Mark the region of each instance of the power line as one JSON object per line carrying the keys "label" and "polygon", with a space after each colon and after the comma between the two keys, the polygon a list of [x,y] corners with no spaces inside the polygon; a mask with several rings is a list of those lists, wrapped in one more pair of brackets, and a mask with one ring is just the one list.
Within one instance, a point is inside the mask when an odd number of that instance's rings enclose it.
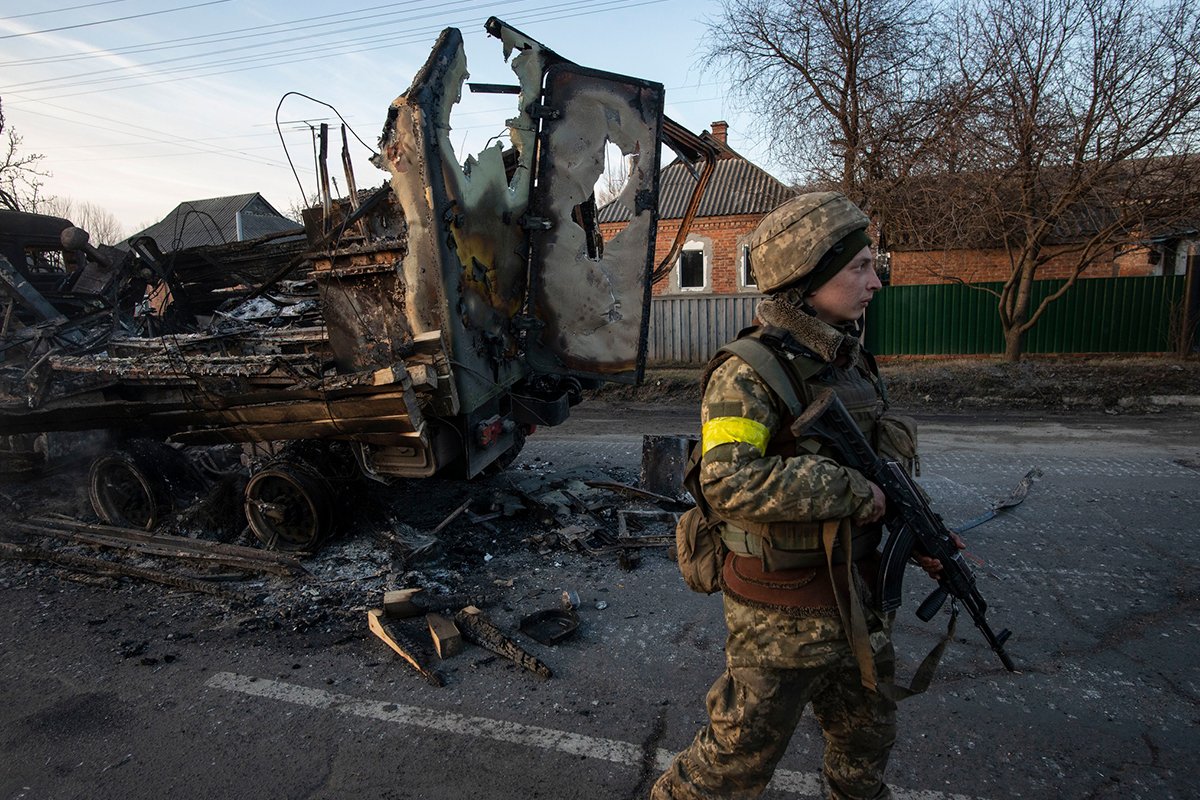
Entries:
{"label": "power line", "polygon": [[[88,127],[89,129],[104,130],[138,138],[154,143],[182,146],[196,153],[219,155],[238,158],[262,165],[276,167],[283,166],[283,162],[244,154],[237,150],[208,148],[187,145],[180,139],[169,133],[145,126],[133,124],[125,120],[118,120],[102,116],[89,111],[85,112],[77,109],[55,105],[44,100],[29,100],[67,112],[86,114],[86,120],[74,119],[23,108],[22,113],[38,115],[59,121]],[[122,127],[109,127],[97,124],[97,120],[113,123]],[[137,133],[134,128],[144,130],[155,136]]]}
{"label": "power line", "polygon": [[[147,141],[172,146],[183,147],[193,152],[239,158],[255,163],[272,166],[282,166],[281,161],[269,160],[234,149],[214,149],[201,146],[205,142],[227,137],[212,137],[208,139],[181,139],[163,131],[139,125],[132,125],[126,120],[115,120],[88,112],[86,122],[46,114],[41,114],[50,118],[138,137]],[[626,0],[611,0],[601,4],[567,3],[541,9],[515,19],[513,23],[543,22],[658,4],[666,0],[643,0],[639,3]],[[85,113],[74,108],[59,106],[44,99],[24,98],[29,101],[43,104],[73,113]],[[465,116],[508,111],[508,107],[501,109],[493,109],[455,114],[454,119],[460,119]],[[381,49],[405,43],[391,40],[387,44],[369,48],[355,48],[356,51]],[[455,130],[465,131],[494,128],[494,124],[459,127]],[[314,60],[326,56],[313,56],[304,58],[287,60],[276,65]],[[235,70],[224,70],[211,74],[224,74],[262,68],[257,65]],[[97,125],[97,119],[123,126],[120,130]],[[138,128],[148,132],[154,136],[133,132],[129,128]],[[588,5],[588,11],[575,11],[581,5]],[[482,31],[471,30],[467,35],[482,35]],[[414,35],[414,41],[423,38]],[[84,92],[79,94],[91,94],[95,92]],[[246,150],[261,148],[242,148]],[[170,80],[182,80],[186,77]]]}
{"label": "power line", "polygon": [[9,39],[42,34],[95,26],[109,23],[169,13],[228,2],[230,0],[209,0],[206,2],[180,7],[119,17],[72,25],[0,36],[0,39]]}
{"label": "power line", "polygon": [[5,21],[19,19],[34,16],[47,15],[97,6],[113,4],[119,2],[126,2],[126,0],[101,0],[100,2],[96,2],[56,9],[32,12],[4,17],[0,18],[0,21]]}
{"label": "power line", "polygon": [[[177,153],[152,153],[121,157],[121,161],[129,161],[151,159],[178,158],[182,157],[195,158],[197,153],[187,152],[179,152]],[[56,158],[54,164],[83,163],[93,164],[97,160],[93,158],[70,158],[66,159]],[[248,149],[257,150],[278,150],[278,144],[269,145]],[[212,155],[224,155],[213,151]],[[269,164],[270,167],[276,164]]]}
{"label": "power line", "polygon": [[[159,75],[195,70],[195,74],[160,80],[145,80],[108,88],[53,95],[47,99],[62,99],[94,94],[98,92],[157,85],[185,80],[210,77],[269,67],[288,65],[322,59],[332,55],[368,52],[423,41],[425,32],[441,30],[442,25],[416,29],[409,38],[396,39],[386,35],[355,40],[348,49],[301,57],[275,60],[280,54],[273,53],[251,58],[238,58],[158,71]],[[595,3],[590,0],[581,0],[540,9],[516,20],[522,24],[553,21],[659,4],[668,0],[641,0],[635,3],[628,0],[610,0],[606,3]],[[236,64],[246,64],[256,61],[266,61],[270,63],[245,66],[234,69],[217,69],[207,72],[201,70]],[[387,43],[370,47],[362,47],[363,42],[386,37]],[[342,42],[309,48],[309,52],[340,47]],[[111,83],[117,80],[137,81],[134,79],[109,78],[81,84],[98,83]],[[474,25],[478,18],[449,24],[453,26]],[[582,6],[589,10],[572,13],[557,13],[563,11],[573,11]],[[465,35],[482,35],[482,31],[472,30]],[[543,11],[543,16],[533,16]]]}
{"label": "power line", "polygon": [[[405,0],[401,2],[390,3],[335,13],[242,28],[177,38],[90,53],[80,53],[73,55],[42,56],[37,58],[14,61],[0,62],[0,66],[18,66],[49,62],[58,63],[75,60],[150,52],[165,49],[173,49],[180,46],[188,47],[201,46],[215,43],[211,41],[195,41],[216,39],[223,42],[271,35],[296,29],[303,29],[316,26],[300,25],[304,23],[339,18],[387,8],[420,4],[423,0]],[[273,31],[269,33],[251,33],[255,31],[266,31],[274,28],[285,28],[285,31]],[[355,21],[362,18],[352,18],[347,21]],[[230,34],[246,34],[242,36],[234,36]],[[188,42],[193,44],[180,44]]]}
{"label": "power line", "polygon": [[[259,50],[265,47],[287,44],[305,39],[322,37],[334,34],[406,24],[424,18],[438,16],[438,12],[430,12],[383,24],[375,23],[338,30],[330,31],[327,25],[301,26],[323,28],[320,33],[280,39],[266,44],[250,44],[137,64],[133,66],[120,66],[8,85],[9,90],[26,90],[41,84],[66,83],[73,86],[94,85],[128,79],[121,76],[80,81],[76,80],[116,72],[125,72],[132,69],[143,69],[165,64],[196,59],[244,50]],[[239,59],[232,59],[182,67],[178,69],[154,70],[167,75],[172,72],[238,63]],[[358,45],[365,41],[374,41],[386,38],[395,43],[390,34],[378,34],[371,37],[344,40],[321,46],[326,48],[344,44],[349,45]],[[294,51],[290,48],[284,51],[263,53],[250,60],[259,60],[289,53]],[[431,9],[464,4],[458,2],[449,2],[425,7]],[[481,7],[489,5],[488,0],[481,0],[474,5]],[[392,16],[390,13],[362,18],[369,19],[380,16]]]}

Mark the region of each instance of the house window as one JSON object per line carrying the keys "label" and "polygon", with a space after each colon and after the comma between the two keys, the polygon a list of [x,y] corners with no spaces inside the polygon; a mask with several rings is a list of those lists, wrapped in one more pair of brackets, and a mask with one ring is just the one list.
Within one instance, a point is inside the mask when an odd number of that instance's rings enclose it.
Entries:
{"label": "house window", "polygon": [[891,265],[890,252],[885,252],[881,251],[876,253],[876,257],[875,270],[883,287],[891,285]]}
{"label": "house window", "polygon": [[753,273],[750,257],[750,245],[743,245],[741,248],[740,270],[741,282],[742,287],[748,289],[757,289],[757,283]]}
{"label": "house window", "polygon": [[696,290],[702,290],[706,288],[705,248],[702,242],[690,242],[685,244],[678,261],[678,269],[679,287],[681,291]]}

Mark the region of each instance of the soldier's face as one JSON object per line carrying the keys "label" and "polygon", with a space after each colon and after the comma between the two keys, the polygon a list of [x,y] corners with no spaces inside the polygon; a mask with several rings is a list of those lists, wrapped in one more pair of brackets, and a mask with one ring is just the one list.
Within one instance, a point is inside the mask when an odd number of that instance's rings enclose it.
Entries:
{"label": "soldier's face", "polygon": [[874,294],[882,285],[875,270],[875,260],[870,247],[864,247],[842,270],[807,298],[810,305],[815,309],[818,318],[832,325],[838,325],[861,319]]}

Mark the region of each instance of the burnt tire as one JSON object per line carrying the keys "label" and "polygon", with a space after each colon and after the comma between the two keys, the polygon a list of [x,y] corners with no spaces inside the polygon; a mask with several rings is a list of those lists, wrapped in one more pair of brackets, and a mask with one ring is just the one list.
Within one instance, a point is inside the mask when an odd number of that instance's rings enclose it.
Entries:
{"label": "burnt tire", "polygon": [[108,524],[152,531],[172,510],[174,505],[170,486],[152,457],[138,450],[119,450],[100,457],[93,461],[89,471],[89,495],[94,512]]}
{"label": "burnt tire", "polygon": [[332,490],[326,480],[313,468],[305,464],[292,461],[275,461],[251,476],[244,493],[245,515],[251,531],[266,549],[289,551],[311,551],[332,531],[334,520]]}

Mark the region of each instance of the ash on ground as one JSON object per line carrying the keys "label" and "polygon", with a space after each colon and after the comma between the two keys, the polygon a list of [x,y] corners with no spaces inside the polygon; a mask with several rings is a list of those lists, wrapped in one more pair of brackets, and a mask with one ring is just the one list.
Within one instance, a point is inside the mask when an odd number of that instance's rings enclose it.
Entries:
{"label": "ash on ground", "polygon": [[[177,607],[171,616],[194,614],[212,628],[235,629],[239,635],[263,631],[303,634],[315,641],[336,642],[364,636],[364,613],[392,589],[420,588],[430,595],[466,596],[508,611],[558,588],[530,585],[540,566],[575,559],[633,570],[644,556],[670,557],[675,517],[685,505],[638,491],[634,474],[622,468],[557,470],[552,463],[536,459],[519,461],[504,472],[481,480],[463,481],[432,478],[379,484],[363,481],[340,497],[335,531],[312,554],[295,554],[304,571],[294,575],[250,574],[217,566],[207,569],[165,556],[111,550],[46,534],[10,526],[0,538],[12,546],[32,547],[55,554],[83,557],[202,582],[214,592],[199,593],[127,576],[105,574],[52,560],[0,560],[0,588],[26,585],[59,586],[64,594],[79,583],[131,596],[127,607]],[[87,461],[52,463],[41,474],[0,486],[0,510],[12,519],[28,520],[33,512],[86,525],[103,526],[89,503]],[[245,478],[227,471],[206,493],[172,515],[156,531],[188,540],[213,540],[258,548],[242,517],[240,490]],[[119,646],[145,659],[132,639]]]}

